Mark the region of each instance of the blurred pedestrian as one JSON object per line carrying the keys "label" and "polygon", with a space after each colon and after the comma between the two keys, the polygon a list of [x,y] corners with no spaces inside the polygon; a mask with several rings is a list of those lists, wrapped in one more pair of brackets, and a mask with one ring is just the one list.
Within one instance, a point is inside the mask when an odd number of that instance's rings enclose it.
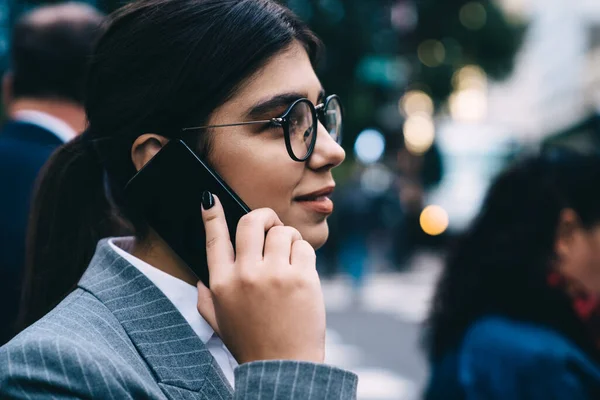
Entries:
{"label": "blurred pedestrian", "polygon": [[528,158],[502,174],[493,182],[478,216],[451,253],[437,287],[431,312],[427,323],[426,338],[432,373],[426,395],[426,400],[481,399],[599,399],[600,393],[600,157],[579,155],[557,150],[541,156]]}
{"label": "blurred pedestrian", "polygon": [[368,272],[369,252],[369,236],[372,232],[373,212],[373,200],[371,195],[365,191],[361,184],[360,178],[364,170],[362,165],[356,164],[353,173],[343,186],[336,192],[336,206],[335,221],[338,238],[337,258],[341,270],[349,277],[351,282],[353,302],[358,306],[361,302],[362,292]]}
{"label": "blurred pedestrian", "polygon": [[[314,34],[289,10],[273,0],[144,0],[131,3],[116,11],[93,56],[86,87],[85,106],[89,124],[84,133],[54,153],[39,184],[33,209],[24,314],[25,323],[35,322],[0,349],[0,397],[120,398],[149,399],[355,399],[357,379],[353,373],[324,365],[325,311],[314,253],[327,240],[333,181],[332,170],[346,158],[340,143],[342,123],[341,106],[336,96],[326,96],[313,67],[321,46]],[[206,232],[207,266],[210,271],[210,290],[153,230],[137,208],[125,202],[124,185],[171,140],[183,140],[210,165],[253,210],[238,223],[235,255],[219,199],[206,191],[190,213],[202,213]],[[134,231],[134,236],[117,238],[124,219]],[[57,307],[38,319],[66,295]],[[165,189],[156,181],[156,192]]]}
{"label": "blurred pedestrian", "polygon": [[9,340],[13,332],[20,294],[20,278],[23,272],[25,260],[26,229],[32,191],[35,179],[42,166],[57,147],[70,140],[85,128],[85,113],[83,107],[83,89],[86,66],[103,19],[101,14],[88,5],[73,3],[41,7],[24,15],[15,25],[12,35],[10,67],[3,80],[3,102],[8,120],[0,131],[0,184],[2,188],[0,199],[0,345]]}

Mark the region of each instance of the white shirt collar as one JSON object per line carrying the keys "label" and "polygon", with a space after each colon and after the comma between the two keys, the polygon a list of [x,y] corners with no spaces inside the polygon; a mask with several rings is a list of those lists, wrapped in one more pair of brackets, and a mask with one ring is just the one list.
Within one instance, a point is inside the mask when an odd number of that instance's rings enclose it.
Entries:
{"label": "white shirt collar", "polygon": [[47,113],[36,110],[19,110],[14,115],[14,119],[23,122],[34,124],[49,131],[59,138],[64,144],[76,137],[77,133],[72,127],[62,120]]}

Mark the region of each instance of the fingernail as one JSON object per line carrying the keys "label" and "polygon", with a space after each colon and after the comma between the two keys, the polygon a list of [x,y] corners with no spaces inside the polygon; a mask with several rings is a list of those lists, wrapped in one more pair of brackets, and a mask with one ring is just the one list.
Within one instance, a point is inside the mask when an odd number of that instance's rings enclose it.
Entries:
{"label": "fingernail", "polygon": [[213,194],[209,191],[204,191],[202,195],[202,206],[204,210],[208,210],[212,208],[215,204]]}

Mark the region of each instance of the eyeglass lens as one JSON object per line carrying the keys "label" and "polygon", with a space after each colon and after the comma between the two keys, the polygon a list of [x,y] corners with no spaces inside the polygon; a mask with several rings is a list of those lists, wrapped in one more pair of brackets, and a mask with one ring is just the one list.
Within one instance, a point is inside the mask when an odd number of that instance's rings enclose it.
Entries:
{"label": "eyeglass lens", "polygon": [[298,102],[290,111],[288,115],[289,130],[290,142],[293,153],[297,158],[302,159],[308,154],[315,132],[315,127],[312,110],[308,103],[304,102]]}
{"label": "eyeglass lens", "polygon": [[328,131],[330,135],[337,143],[341,143],[342,123],[342,110],[340,100],[336,97],[332,97],[329,101],[323,111],[323,119],[322,123]]}
{"label": "eyeglass lens", "polygon": [[[310,148],[313,142],[317,127],[313,118],[313,113],[312,108],[307,102],[301,101],[296,104],[290,111],[288,115],[290,143],[295,156],[300,159],[304,159],[311,149]],[[322,113],[321,122],[334,140],[339,144],[341,140],[342,116],[341,106],[339,98],[335,97],[330,99]]]}

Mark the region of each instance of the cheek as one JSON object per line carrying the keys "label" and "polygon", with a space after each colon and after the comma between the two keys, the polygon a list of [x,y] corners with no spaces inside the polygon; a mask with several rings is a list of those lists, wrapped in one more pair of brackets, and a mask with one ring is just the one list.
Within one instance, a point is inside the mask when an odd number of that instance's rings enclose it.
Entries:
{"label": "cheek", "polygon": [[213,140],[213,146],[209,162],[217,172],[246,203],[252,209],[267,207],[275,210],[283,221],[287,217],[296,186],[303,177],[304,164],[295,162],[287,155],[284,142],[276,140],[267,140],[256,137],[244,137],[226,141],[217,139]]}
{"label": "cheek", "polygon": [[600,274],[600,243],[598,243],[590,249],[589,256],[591,269],[592,267],[596,273]]}
{"label": "cheek", "polygon": [[584,278],[587,282],[586,285],[590,287],[590,289],[596,292],[600,292],[600,240],[595,240],[591,241],[588,241],[587,245],[580,249],[578,260],[584,269]]}
{"label": "cheek", "polygon": [[588,259],[588,264],[600,273],[600,232],[594,231],[588,240],[586,255]]}

